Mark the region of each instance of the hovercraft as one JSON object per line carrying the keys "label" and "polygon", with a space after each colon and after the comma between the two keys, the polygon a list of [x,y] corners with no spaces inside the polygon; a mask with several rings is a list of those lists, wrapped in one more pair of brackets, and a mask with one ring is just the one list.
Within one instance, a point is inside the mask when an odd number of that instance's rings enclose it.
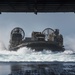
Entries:
{"label": "hovercraft", "polygon": [[55,30],[51,28],[47,28],[42,31],[43,32],[38,32],[34,31],[32,32],[31,37],[25,37],[25,33],[23,29],[19,27],[14,28],[11,32],[10,39],[9,51],[10,50],[17,51],[19,48],[24,47],[31,48],[31,50],[40,51],[44,50],[59,51],[64,51],[65,50],[63,44],[63,37],[60,33],[59,35],[59,29],[55,29]]}

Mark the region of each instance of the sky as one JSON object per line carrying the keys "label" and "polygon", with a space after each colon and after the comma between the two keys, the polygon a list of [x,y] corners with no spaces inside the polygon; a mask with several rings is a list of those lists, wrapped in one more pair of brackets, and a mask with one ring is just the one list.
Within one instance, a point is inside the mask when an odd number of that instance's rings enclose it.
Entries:
{"label": "sky", "polygon": [[59,29],[61,34],[62,34],[64,38],[67,37],[74,37],[75,35],[75,13],[38,13],[37,15],[33,13],[4,13],[0,14],[0,41],[4,43],[7,48],[9,44],[11,30],[16,27],[19,27],[23,28],[24,32],[25,30],[25,37],[27,37],[31,36],[32,31],[41,31],[41,32],[46,28]]}

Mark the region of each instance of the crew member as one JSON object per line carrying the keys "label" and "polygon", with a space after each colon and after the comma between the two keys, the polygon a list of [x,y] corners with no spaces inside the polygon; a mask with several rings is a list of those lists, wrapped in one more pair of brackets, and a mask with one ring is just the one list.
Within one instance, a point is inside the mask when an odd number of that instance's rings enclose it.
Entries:
{"label": "crew member", "polygon": [[54,33],[56,34],[54,35],[59,35],[59,29],[55,29]]}
{"label": "crew member", "polygon": [[58,42],[59,40],[59,29],[55,29],[54,34],[55,34],[54,39],[55,42]]}
{"label": "crew member", "polygon": [[52,32],[49,36],[49,41],[54,41],[54,38],[55,34],[53,33]]}
{"label": "crew member", "polygon": [[59,45],[62,46],[63,46],[63,37],[60,33],[59,38]]}

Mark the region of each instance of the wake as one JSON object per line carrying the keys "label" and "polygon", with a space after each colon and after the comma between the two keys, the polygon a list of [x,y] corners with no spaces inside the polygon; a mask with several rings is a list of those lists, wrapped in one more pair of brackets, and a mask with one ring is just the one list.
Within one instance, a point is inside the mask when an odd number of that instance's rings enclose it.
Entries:
{"label": "wake", "polygon": [[48,50],[39,51],[39,52],[32,51],[32,50],[25,47],[22,48],[20,48],[20,49],[16,51],[2,50],[0,52],[0,61],[4,61],[2,62],[6,61],[5,62],[15,61],[19,62],[20,61],[25,61],[23,62],[28,61],[43,61],[41,62],[45,61],[49,61],[47,62],[52,61],[75,61],[73,58],[74,58],[75,58],[75,56],[73,57],[72,53],[73,54],[71,51],[57,52],[52,52]]}
{"label": "wake", "polygon": [[74,40],[69,38],[67,42],[66,41],[67,45],[65,46],[66,50],[63,52],[52,52],[49,50],[45,50],[37,52],[34,50],[29,49],[25,47],[23,47],[19,49],[16,51],[11,51],[7,49],[6,48],[2,42],[0,42],[0,61],[7,62],[14,61],[18,62],[22,61],[26,62],[27,61],[42,61],[42,62],[46,61],[50,62],[48,61],[66,61],[64,62],[71,61],[75,61],[75,46],[74,42],[75,42]]}

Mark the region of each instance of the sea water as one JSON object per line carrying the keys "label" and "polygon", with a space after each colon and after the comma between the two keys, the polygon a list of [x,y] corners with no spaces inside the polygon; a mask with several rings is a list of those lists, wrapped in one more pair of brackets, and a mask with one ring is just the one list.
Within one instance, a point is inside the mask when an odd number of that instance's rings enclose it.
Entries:
{"label": "sea water", "polygon": [[[49,50],[45,50],[36,52],[35,50],[30,49],[26,47],[23,47],[19,49],[16,51],[11,51],[4,46],[4,43],[0,42],[0,75],[25,75],[27,71],[28,73],[31,72],[31,74],[29,75],[31,75],[33,71],[35,73],[33,74],[34,75],[37,75],[37,73],[40,73],[39,75],[41,75],[45,72],[46,74],[44,75],[49,75],[47,74],[51,73],[49,74],[52,75],[54,74],[50,74],[53,73],[55,74],[53,75],[61,75],[59,74],[66,75],[75,75],[75,43],[74,39],[72,39],[68,38],[65,45],[64,44],[65,50],[64,52],[57,52],[59,51],[53,52]],[[38,72],[36,73],[35,72],[35,71],[32,70],[36,70]]]}
{"label": "sea water", "polygon": [[68,38],[65,45],[65,51],[63,52],[53,52],[49,50],[45,50],[36,52],[35,50],[32,50],[26,47],[23,47],[19,49],[16,51],[10,51],[10,50],[5,48],[4,44],[0,42],[0,61],[3,62],[7,62],[14,61],[18,62],[22,61],[26,62],[27,61],[40,61],[44,62],[45,61],[50,61],[48,62],[53,61],[61,61],[68,62],[72,61],[70,62],[75,61],[75,40],[70,38]]}

